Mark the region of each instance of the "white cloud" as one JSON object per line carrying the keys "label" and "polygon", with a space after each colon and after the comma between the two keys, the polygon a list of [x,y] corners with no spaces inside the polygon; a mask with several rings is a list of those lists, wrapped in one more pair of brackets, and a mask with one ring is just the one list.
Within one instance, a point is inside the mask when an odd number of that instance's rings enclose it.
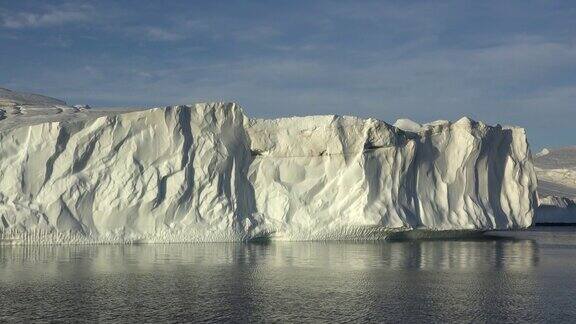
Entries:
{"label": "white cloud", "polygon": [[89,11],[90,7],[86,6],[71,6],[68,5],[60,7],[50,7],[44,12],[28,12],[4,13],[1,18],[1,23],[3,27],[13,29],[32,28],[54,26],[70,23],[86,21],[90,19]]}

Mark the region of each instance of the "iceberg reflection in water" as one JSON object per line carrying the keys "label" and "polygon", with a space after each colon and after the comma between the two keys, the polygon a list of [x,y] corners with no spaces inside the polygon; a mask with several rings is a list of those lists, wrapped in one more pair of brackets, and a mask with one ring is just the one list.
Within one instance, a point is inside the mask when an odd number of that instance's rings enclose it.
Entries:
{"label": "iceberg reflection in water", "polygon": [[[483,321],[488,320],[505,321],[550,319],[547,306],[542,308],[550,288],[554,291],[555,285],[566,294],[575,290],[555,281],[542,287],[542,258],[549,246],[543,249],[533,237],[529,239],[505,239],[414,241],[363,243],[274,242],[269,244],[226,244],[118,245],[83,246],[0,246],[0,299],[4,302],[0,312],[0,320],[53,320],[182,321],[388,321],[411,320]],[[556,319],[574,315],[570,308],[554,310]],[[563,270],[574,271],[574,265]]]}

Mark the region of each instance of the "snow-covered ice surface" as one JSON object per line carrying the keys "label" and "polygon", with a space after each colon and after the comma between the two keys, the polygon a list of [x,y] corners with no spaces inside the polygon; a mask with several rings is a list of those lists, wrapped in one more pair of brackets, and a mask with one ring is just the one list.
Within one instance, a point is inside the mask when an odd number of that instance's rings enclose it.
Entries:
{"label": "snow-covered ice surface", "polygon": [[404,121],[395,127],[378,120],[336,116],[297,117],[268,120],[248,118],[237,104],[213,103],[138,110],[103,110],[68,107],[61,102],[29,105],[19,102],[4,107],[0,127],[0,235],[4,243],[77,243],[231,241],[255,239],[300,240],[353,239],[379,239],[401,231],[475,231],[524,228],[532,225],[536,194],[536,179],[524,129],[511,127],[490,126],[464,118],[456,122],[442,121],[421,125]]}
{"label": "snow-covered ice surface", "polygon": [[574,201],[576,198],[576,147],[565,147],[558,149],[544,149],[535,156],[535,168],[538,179],[539,206],[536,212],[536,223],[576,223],[576,204]]}
{"label": "snow-covered ice surface", "polygon": [[422,129],[422,125],[409,119],[399,119],[392,125],[394,126],[405,131],[412,132],[418,132]]}

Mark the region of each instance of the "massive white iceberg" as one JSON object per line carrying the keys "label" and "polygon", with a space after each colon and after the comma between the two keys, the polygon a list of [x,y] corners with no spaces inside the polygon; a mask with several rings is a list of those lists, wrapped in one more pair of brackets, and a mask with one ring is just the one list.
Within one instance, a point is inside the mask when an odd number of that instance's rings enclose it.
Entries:
{"label": "massive white iceberg", "polygon": [[234,241],[267,238],[282,240],[369,239],[385,238],[392,233],[412,230],[437,231],[506,229],[526,228],[532,224],[536,197],[536,180],[525,132],[522,128],[490,126],[464,118],[456,122],[442,121],[424,125],[403,121],[396,127],[374,119],[334,116],[299,117],[268,120],[248,118],[237,104],[216,103],[137,110],[89,110],[50,103],[41,107],[21,104],[4,107],[0,124],[0,236],[3,243],[58,243]]}

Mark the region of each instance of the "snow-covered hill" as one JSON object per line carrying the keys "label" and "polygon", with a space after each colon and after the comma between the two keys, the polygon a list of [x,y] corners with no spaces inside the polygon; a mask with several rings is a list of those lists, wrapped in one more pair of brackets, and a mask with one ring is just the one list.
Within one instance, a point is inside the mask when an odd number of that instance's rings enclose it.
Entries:
{"label": "snow-covered hill", "polygon": [[29,105],[29,106],[34,105],[45,107],[56,106],[65,106],[66,104],[64,101],[46,96],[28,93],[18,92],[3,88],[0,87],[0,106]]}
{"label": "snow-covered hill", "polygon": [[576,223],[576,205],[574,201],[576,198],[576,147],[567,147],[558,149],[545,149],[536,155],[534,160],[538,181],[538,191],[540,198],[540,207],[537,211],[536,221],[539,223]]}
{"label": "snow-covered hill", "polygon": [[405,131],[378,120],[336,116],[297,117],[269,120],[249,119],[238,105],[230,103],[211,103],[128,111],[90,110],[64,107],[52,114],[13,114],[0,121],[0,231],[3,242],[19,243],[228,241],[261,238],[288,240],[362,239],[384,238],[391,233],[414,230],[441,231],[525,228],[532,224],[536,195],[536,180],[524,129],[510,127],[490,126],[464,118],[456,122],[441,121],[422,125],[406,123],[411,129]]}
{"label": "snow-covered hill", "polygon": [[49,122],[71,122],[104,116],[109,116],[143,109],[129,108],[97,110],[86,109],[84,105],[69,106],[63,101],[53,98],[41,95],[18,92],[2,88],[0,88],[0,130],[6,131],[15,128]]}

